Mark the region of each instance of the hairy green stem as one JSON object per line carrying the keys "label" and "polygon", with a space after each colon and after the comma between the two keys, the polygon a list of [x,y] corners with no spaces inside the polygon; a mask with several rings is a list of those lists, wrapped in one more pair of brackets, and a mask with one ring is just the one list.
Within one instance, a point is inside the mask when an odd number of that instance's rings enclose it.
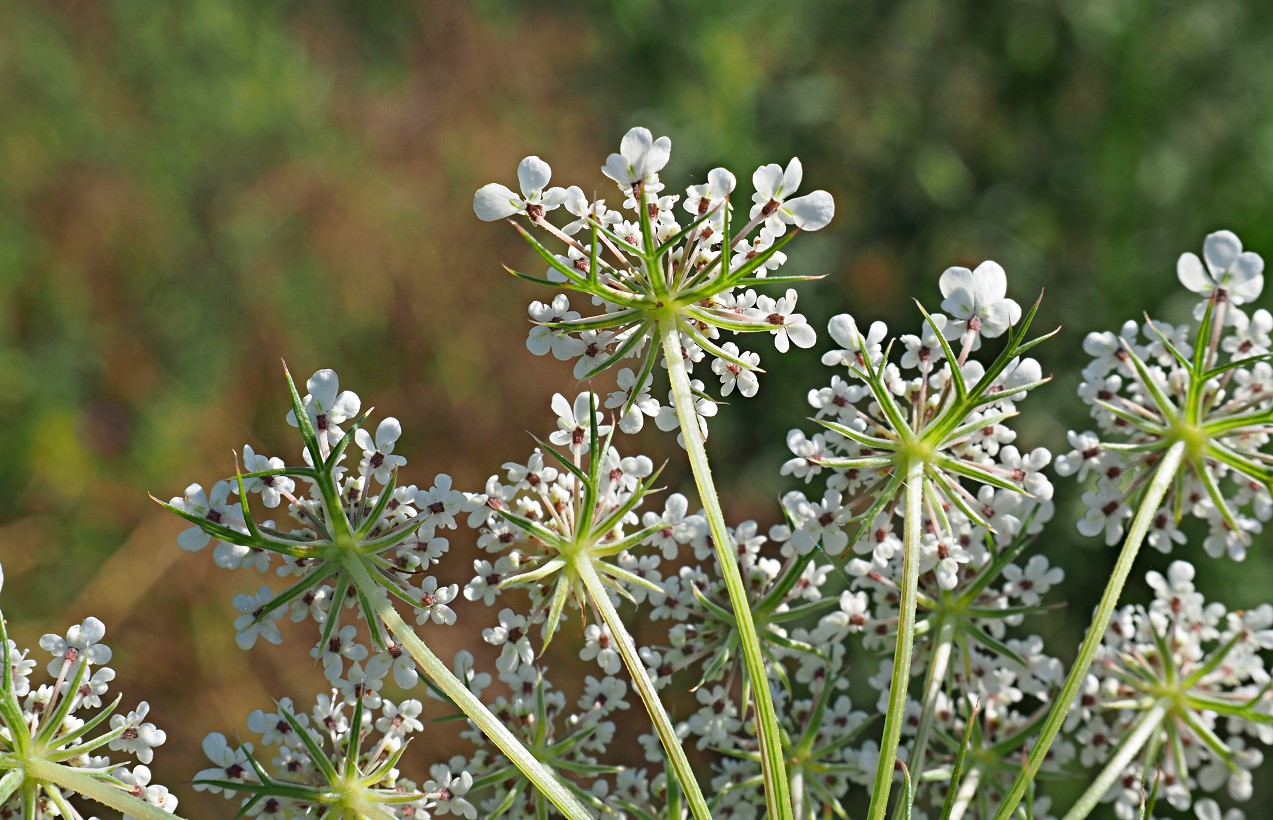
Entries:
{"label": "hairy green stem", "polygon": [[1126,536],[1115,566],[1065,683],[1053,702],[1035,745],[994,819],[1007,820],[1013,813],[1023,797],[1028,786],[1036,776],[1079,691],[1116,608],[1123,588],[1129,576],[1139,550],[1170,485],[1181,465],[1186,443],[1178,441],[1166,451],[1141,499],[1138,510]]}
{"label": "hairy green stem", "polygon": [[574,567],[587,589],[590,598],[617,642],[620,655],[647,710],[677,778],[687,797],[692,816],[698,820],[711,820],[710,810],[677,734],[641,659],[634,641],[610,599],[608,592],[590,559],[585,556],[574,561]]}
{"label": "hairy green stem", "polygon": [[700,497],[706,513],[713,544],[735,618],[755,708],[768,818],[775,820],[795,820],[788,785],[782,740],[762,651],[736,557],[733,553],[728,532],[711,472],[678,330],[673,319],[660,321],[659,330],[676,411],[685,446]]}
{"label": "hairy green stem", "polygon": [[568,820],[589,820],[592,816],[545,765],[541,763],[424,643],[401,617],[386,594],[371,577],[360,560],[352,560],[346,564],[352,580],[375,605],[375,613],[413,658],[422,672],[448,696],[461,710],[548,799]]}
{"label": "hairy green stem", "polygon": [[29,778],[54,785],[66,791],[72,791],[137,820],[179,820],[179,816],[171,814],[156,806],[134,796],[124,789],[110,784],[72,767],[55,764],[35,757],[25,764],[29,773]]}
{"label": "hairy green stem", "polygon": [[1127,767],[1140,751],[1151,736],[1161,725],[1168,709],[1168,702],[1160,700],[1156,702],[1137,719],[1118,747],[1114,754],[1088,788],[1065,816],[1063,820],[1082,820],[1089,815],[1116,780],[1120,778]]}
{"label": "hairy green stem", "polygon": [[923,700],[923,707],[909,759],[912,777],[919,784],[923,772],[925,755],[935,716],[937,701],[942,689],[952,653],[955,630],[955,623],[953,619],[939,615],[938,627],[927,672]]}
{"label": "hairy green stem", "polygon": [[886,816],[907,700],[913,649],[918,586],[919,550],[923,534],[922,509],[924,460],[911,457],[907,463],[905,486],[905,510],[903,556],[903,581],[900,591],[898,629],[890,686],[889,700],[886,714],[879,759],[868,811],[868,820],[882,820]]}

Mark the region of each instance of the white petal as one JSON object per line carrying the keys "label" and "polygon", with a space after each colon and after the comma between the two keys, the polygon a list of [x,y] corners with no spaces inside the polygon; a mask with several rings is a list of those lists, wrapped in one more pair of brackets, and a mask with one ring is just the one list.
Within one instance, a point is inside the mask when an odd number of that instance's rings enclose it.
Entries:
{"label": "white petal", "polygon": [[639,166],[641,161],[650,149],[654,141],[649,129],[642,127],[634,127],[627,132],[621,140],[620,153],[633,166]]}
{"label": "white petal", "polygon": [[398,420],[393,417],[386,417],[377,427],[375,439],[378,449],[383,452],[389,452],[403,432]]}
{"label": "white petal", "polygon": [[335,423],[357,416],[361,405],[360,398],[351,391],[343,391],[336,398],[331,407],[327,409],[328,414]]}
{"label": "white petal", "polygon": [[1006,295],[1006,275],[1003,269],[998,263],[991,261],[984,261],[973,272],[975,295],[979,304],[986,304],[1003,299]]}
{"label": "white petal", "polygon": [[1204,257],[1211,271],[1217,274],[1228,270],[1242,251],[1242,244],[1236,235],[1229,231],[1223,230],[1208,235],[1204,241]]}
{"label": "white petal", "polygon": [[1210,293],[1213,287],[1213,282],[1203,268],[1201,260],[1194,253],[1184,253],[1178,258],[1177,269],[1178,280],[1191,292],[1205,295]]}
{"label": "white petal", "polygon": [[714,168],[708,175],[708,181],[710,190],[713,196],[718,198],[722,198],[729,195],[733,191],[736,186],[736,178],[731,172],[723,168]]}
{"label": "white petal", "polygon": [[370,434],[364,428],[360,428],[355,432],[354,441],[356,445],[365,452],[374,452],[377,448]]}
{"label": "white petal", "polygon": [[974,294],[975,284],[972,271],[962,267],[952,267],[944,271],[939,280],[939,288],[945,298],[942,304],[942,309],[957,319],[966,319],[971,316],[976,307]]}
{"label": "white petal", "polygon": [[647,178],[655,174],[668,164],[670,159],[671,141],[669,137],[664,136],[657,139],[647,152],[642,167],[642,178]]}
{"label": "white petal", "polygon": [[307,382],[307,390],[315,402],[321,407],[324,412],[328,411],[335,400],[339,389],[339,382],[338,377],[334,370],[328,369],[323,369],[314,373]]}
{"label": "white petal", "polygon": [[561,393],[555,393],[551,401],[551,408],[556,415],[560,418],[569,419],[573,419],[573,415],[570,403]]}
{"label": "white petal", "polygon": [[797,227],[807,231],[819,230],[830,222],[834,215],[835,209],[834,201],[831,195],[825,191],[819,190],[810,194],[790,200],[786,204],[786,208],[791,214]]}
{"label": "white petal", "polygon": [[752,180],[755,191],[766,200],[774,199],[777,189],[781,186],[783,178],[782,168],[773,163],[759,167],[753,174]]}
{"label": "white petal", "polygon": [[853,318],[847,314],[840,314],[833,317],[830,321],[828,327],[832,339],[843,348],[852,350],[858,348],[858,338],[860,334]]}
{"label": "white petal", "polygon": [[495,221],[513,216],[522,210],[523,204],[519,196],[504,185],[497,183],[491,183],[484,186],[475,193],[473,205],[474,211],[478,218],[484,221]]}
{"label": "white petal", "polygon": [[531,192],[544,190],[551,178],[551,167],[537,156],[528,156],[519,163],[517,174],[523,196],[529,198]]}
{"label": "white petal", "polygon": [[793,157],[786,169],[783,176],[780,193],[782,198],[790,197],[798,188],[802,180],[802,164],[798,158]]}
{"label": "white petal", "polygon": [[800,323],[788,325],[786,328],[787,334],[790,338],[792,343],[801,348],[806,349],[812,347],[816,342],[816,333],[812,327],[807,322],[801,321]]}

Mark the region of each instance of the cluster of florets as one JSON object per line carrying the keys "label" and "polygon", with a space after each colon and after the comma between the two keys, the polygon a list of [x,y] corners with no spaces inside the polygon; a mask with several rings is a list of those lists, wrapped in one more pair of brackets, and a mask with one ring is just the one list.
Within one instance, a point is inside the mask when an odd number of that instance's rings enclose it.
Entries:
{"label": "cluster of florets", "polygon": [[[173,814],[179,801],[164,786],[150,783],[154,749],[166,742],[166,733],[147,721],[150,706],[144,701],[127,714],[116,714],[122,695],[110,699],[108,692],[116,673],[107,665],[113,653],[103,641],[106,626],[93,616],[69,628],[65,635],[45,634],[39,644],[51,657],[45,669],[52,681],[33,686],[32,676],[39,662],[8,636],[0,613],[0,790],[0,818],[80,818],[79,812],[68,801],[78,793],[67,783],[85,782],[117,789]],[[137,761],[132,767],[105,752],[118,752]],[[27,768],[31,760],[40,761],[46,769]],[[65,770],[69,776],[64,779],[50,772]]]}
{"label": "cluster of florets", "polygon": [[830,335],[843,348],[823,355],[823,362],[837,370],[829,386],[810,391],[808,399],[825,430],[809,436],[797,428],[786,439],[794,457],[784,464],[781,472],[809,482],[823,477],[827,489],[819,499],[794,490],[782,499],[793,530],[787,548],[803,555],[816,548],[845,562],[852,575],[897,580],[900,576],[904,459],[924,458],[924,535],[920,553],[921,583],[950,592],[976,575],[1002,547],[1024,531],[1037,532],[1052,515],[1052,486],[1043,471],[1052,458],[1044,447],[1024,451],[1015,446],[1016,433],[1008,425],[1025,393],[1046,382],[1038,361],[1021,356],[1023,326],[989,367],[968,356],[987,338],[999,337],[1021,318],[1020,307],[1007,297],[1003,269],[989,261],[973,271],[955,267],[942,274],[943,307],[949,314],[928,314],[918,332],[889,341],[887,327],[877,320],[864,335],[851,315],[839,315],[830,320]]}
{"label": "cluster of florets", "polygon": [[[465,796],[474,783],[469,773],[441,764],[431,767],[431,778],[421,786],[402,776],[397,767],[412,735],[423,730],[421,701],[411,699],[396,703],[373,694],[349,699],[334,689],[329,695],[320,695],[310,712],[297,712],[290,699],[282,699],[271,712],[257,710],[248,717],[248,728],[260,742],[231,744],[218,732],[205,737],[203,750],[213,765],[197,774],[194,789],[241,799],[240,815],[273,820],[318,816],[415,818],[425,820],[435,813],[477,819],[477,811]],[[260,757],[262,748],[273,749],[269,762]]]}
{"label": "cluster of florets", "polygon": [[[797,232],[821,229],[833,218],[834,202],[824,190],[796,196],[803,179],[800,160],[762,166],[752,176],[754,191],[748,220],[740,229],[731,201],[737,178],[723,167],[712,170],[704,183],[687,187],[685,197],[666,193],[658,175],[670,159],[671,141],[634,127],[601,170],[619,186],[624,202],[614,211],[602,200],[590,200],[579,186],[549,187],[551,167],[536,156],[524,158],[518,168],[520,193],[493,182],[475,194],[474,209],[480,219],[491,221],[521,216],[565,246],[560,253],[552,251],[518,227],[549,265],[543,278],[511,271],[522,278],[588,295],[601,312],[587,318],[573,308],[568,294],[557,294],[548,303],[532,302],[529,312],[534,325],[526,343],[532,353],[575,362],[574,375],[583,380],[631,359],[637,363],[618,372],[618,389],[606,400],[606,407],[617,411],[623,431],[636,432],[650,416],[666,431],[676,428],[676,413],[651,393],[659,345],[651,342],[662,324],[674,324],[688,367],[702,363],[720,383],[720,395],[757,393],[760,356],[721,339],[723,332],[767,332],[779,351],[814,345],[816,334],[796,308],[796,291],[789,289],[779,298],[757,292],[753,286],[788,282],[809,278],[772,275],[787,259],[780,250]],[[716,412],[714,402],[703,394],[697,408],[701,424]],[[559,208],[570,216],[556,226],[550,215]],[[705,385],[695,380],[695,389],[701,394]]]}
{"label": "cluster of florets", "polygon": [[1273,418],[1273,369],[1268,360],[1273,319],[1263,308],[1249,314],[1241,308],[1261,293],[1263,261],[1256,253],[1244,252],[1235,235],[1223,230],[1205,238],[1203,260],[1189,252],[1180,257],[1177,276],[1185,287],[1202,297],[1195,311],[1196,323],[1177,325],[1154,321],[1127,322],[1119,332],[1089,333],[1083,349],[1094,358],[1084,370],[1079,394],[1089,405],[1098,430],[1069,433],[1070,452],[1056,459],[1058,473],[1096,479],[1094,488],[1082,495],[1087,515],[1077,524],[1084,535],[1103,538],[1110,545],[1119,542],[1155,465],[1170,446],[1183,444],[1186,469],[1179,471],[1150,527],[1148,541],[1164,553],[1187,540],[1180,523],[1187,514],[1206,523],[1207,533],[1202,543],[1208,554],[1242,559],[1252,539],[1273,514],[1267,446]]}
{"label": "cluster of florets", "polygon": [[1253,795],[1252,771],[1262,763],[1263,753],[1254,745],[1273,743],[1273,707],[1266,658],[1273,645],[1273,607],[1265,603],[1252,610],[1230,612],[1219,602],[1207,602],[1193,585],[1194,567],[1178,560],[1163,574],[1153,570],[1146,575],[1155,597],[1147,606],[1124,606],[1115,615],[1066,725],[1080,750],[1079,763],[1087,767],[1106,764],[1118,755],[1122,765],[1103,799],[1114,802],[1117,816],[1126,820],[1136,817],[1145,792],[1153,792],[1179,811],[1201,803],[1198,792],[1226,792],[1233,800],[1246,801]]}
{"label": "cluster of florets", "polygon": [[[215,564],[226,569],[247,569],[288,579],[291,584],[280,593],[265,585],[253,593],[235,596],[237,643],[248,650],[260,639],[277,645],[283,639],[278,622],[289,616],[293,622],[312,621],[320,627],[321,637],[313,651],[333,685],[347,691],[375,686],[391,672],[402,687],[413,686],[417,679],[411,658],[376,632],[369,637],[377,652],[371,653],[356,624],[341,624],[342,609],[359,605],[345,561],[363,561],[380,584],[412,605],[418,624],[452,625],[457,617],[451,607],[459,586],[441,584],[429,571],[450,548],[443,532],[457,528],[458,521],[485,510],[484,497],[455,490],[449,476],[440,473],[430,488],[397,485],[397,472],[407,460],[394,452],[402,427],[394,417],[383,419],[372,434],[362,427],[367,417],[356,393],[340,390],[336,373],[321,369],[307,381],[308,395],[293,398],[307,423],[302,465],[289,466],[281,459],[256,453],[250,445],[244,447],[242,469],[234,478],[216,482],[210,491],[195,483],[166,505],[193,524],[178,536],[180,548],[193,552],[212,546]],[[286,519],[257,521],[248,502],[255,495],[267,510],[284,509]],[[355,614],[375,630],[375,620],[360,610]],[[291,426],[300,426],[296,408],[286,417]]]}

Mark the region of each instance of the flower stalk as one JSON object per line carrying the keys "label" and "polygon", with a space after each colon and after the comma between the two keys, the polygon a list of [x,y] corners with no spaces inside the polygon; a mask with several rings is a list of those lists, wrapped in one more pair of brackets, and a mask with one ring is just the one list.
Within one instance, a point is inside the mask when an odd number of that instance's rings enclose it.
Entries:
{"label": "flower stalk", "polygon": [[682,353],[679,329],[673,322],[660,322],[659,334],[668,368],[669,378],[677,416],[695,481],[706,515],[713,544],[737,623],[740,641],[756,711],[756,724],[765,788],[767,816],[779,820],[791,820],[794,816],[788,784],[781,735],[761,648],[737,562],[730,550],[730,539],[713,479],[688,374]]}
{"label": "flower stalk", "polygon": [[351,581],[372,604],[375,614],[412,657],[425,675],[466,715],[553,804],[569,820],[588,820],[592,816],[553,773],[539,761],[427,646],[401,617],[381,588],[372,578],[361,561],[349,561],[347,567]]}
{"label": "flower stalk", "polygon": [[575,568],[587,589],[589,596],[617,643],[620,655],[645,706],[675,774],[686,796],[692,816],[698,820],[711,820],[711,812],[677,734],[640,657],[634,641],[610,598],[608,591],[590,560],[584,559],[575,561]]}
{"label": "flower stalk", "polygon": [[912,457],[907,464],[905,483],[905,523],[903,545],[903,575],[900,593],[897,639],[891,679],[889,699],[879,757],[868,814],[868,820],[882,820],[886,816],[907,699],[914,639],[919,570],[919,552],[923,531],[922,508],[925,461]]}
{"label": "flower stalk", "polygon": [[995,816],[997,820],[1006,820],[1010,818],[1036,776],[1080,689],[1116,608],[1123,588],[1131,572],[1135,559],[1166,494],[1183,462],[1187,442],[1178,441],[1167,449],[1140,501],[1139,507],[1087,632],[1065,682],[1053,702],[1036,743]]}
{"label": "flower stalk", "polygon": [[1082,820],[1088,816],[1126,769],[1150,738],[1159,728],[1169,710],[1168,701],[1160,700],[1142,714],[1124,737],[1116,752],[1072,808],[1064,815],[1064,820]]}

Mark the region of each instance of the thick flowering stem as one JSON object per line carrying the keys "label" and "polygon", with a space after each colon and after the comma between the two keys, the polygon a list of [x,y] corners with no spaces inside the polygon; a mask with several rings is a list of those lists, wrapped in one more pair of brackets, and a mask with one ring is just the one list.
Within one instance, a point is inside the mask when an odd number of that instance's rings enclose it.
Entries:
{"label": "thick flowering stem", "polygon": [[1168,702],[1160,700],[1142,714],[1131,727],[1114,754],[1089,787],[1065,816],[1063,820],[1082,820],[1087,817],[1126,769],[1155,731],[1159,729],[1169,708]]}
{"label": "thick flowering stem", "polygon": [[730,547],[730,539],[711,472],[678,330],[674,319],[660,321],[659,331],[667,365],[676,412],[699,495],[705,510],[713,544],[734,614],[756,711],[756,722],[765,787],[767,817],[777,820],[793,820],[794,815],[788,785],[781,735],[761,648],[737,560]]}
{"label": "thick flowering stem", "polygon": [[1166,451],[1140,501],[1139,507],[1127,534],[1115,566],[1065,683],[1053,702],[1037,741],[996,816],[996,820],[1006,820],[1011,817],[1029,785],[1034,780],[1080,689],[1097,651],[1100,646],[1138,552],[1171,484],[1182,464],[1187,442],[1177,441]]}
{"label": "thick flowering stem", "polygon": [[414,631],[402,618],[378,584],[374,581],[361,561],[348,561],[347,566],[352,582],[373,602],[375,614],[415,660],[420,670],[450,698],[461,710],[557,808],[568,820],[588,820],[593,816],[577,800],[547,767],[543,765],[419,638]]}
{"label": "thick flowering stem", "polygon": [[25,763],[30,779],[54,785],[65,791],[74,792],[138,820],[173,820],[179,817],[134,796],[124,789],[110,784],[72,767],[58,765],[35,757]]}
{"label": "thick flowering stem", "polygon": [[886,816],[908,693],[914,638],[919,569],[919,549],[923,534],[922,512],[924,460],[913,456],[907,463],[905,486],[905,522],[903,550],[903,580],[900,592],[897,640],[891,677],[889,699],[878,764],[868,814],[869,820],[882,820]]}
{"label": "thick flowering stem", "polygon": [[910,756],[910,768],[913,779],[919,783],[924,767],[924,759],[935,716],[937,702],[948,670],[953,647],[956,626],[953,619],[938,615],[939,622],[926,677],[921,714]]}
{"label": "thick flowering stem", "polygon": [[618,644],[618,651],[648,712],[678,780],[687,797],[692,816],[698,820],[711,820],[711,812],[675,730],[641,659],[634,641],[610,599],[606,588],[589,559],[583,558],[575,562],[575,568],[586,587],[590,598]]}

